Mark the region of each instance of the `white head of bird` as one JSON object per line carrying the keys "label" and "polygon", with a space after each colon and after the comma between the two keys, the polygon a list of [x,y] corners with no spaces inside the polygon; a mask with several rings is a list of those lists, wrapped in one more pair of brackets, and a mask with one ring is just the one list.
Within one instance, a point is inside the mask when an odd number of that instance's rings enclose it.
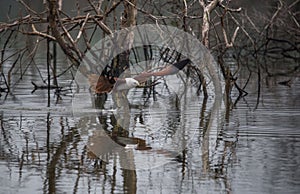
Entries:
{"label": "white head of bird", "polygon": [[125,78],[125,82],[118,84],[117,85],[115,88],[115,90],[128,90],[132,88],[134,88],[139,85],[141,84],[136,80],[132,78]]}
{"label": "white head of bird", "polygon": [[126,82],[126,84],[128,87],[128,89],[133,88],[139,85],[139,82],[136,80],[132,78],[125,78]]}
{"label": "white head of bird", "polygon": [[[124,79],[122,79],[122,81],[117,80],[117,84],[115,86],[114,90],[120,91],[121,90],[128,90],[135,87],[139,85],[139,82],[136,80],[132,78],[126,78]],[[125,80],[125,82],[123,81]]]}

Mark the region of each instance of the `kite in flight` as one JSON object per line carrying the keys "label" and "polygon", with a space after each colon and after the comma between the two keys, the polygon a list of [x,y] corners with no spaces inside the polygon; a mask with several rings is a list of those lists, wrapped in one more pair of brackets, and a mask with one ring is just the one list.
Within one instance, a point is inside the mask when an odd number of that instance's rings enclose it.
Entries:
{"label": "kite in flight", "polygon": [[96,94],[100,94],[109,93],[114,90],[118,91],[123,90],[127,90],[135,87],[146,81],[152,76],[163,76],[172,75],[177,73],[181,70],[188,64],[191,62],[189,59],[184,59],[186,60],[183,60],[167,66],[161,70],[159,71],[153,72],[147,71],[149,72],[143,72],[136,76],[132,78],[116,78],[118,77],[109,78],[102,75],[101,76],[94,74],[90,74],[88,77],[89,82],[91,86],[91,90],[95,92]]}

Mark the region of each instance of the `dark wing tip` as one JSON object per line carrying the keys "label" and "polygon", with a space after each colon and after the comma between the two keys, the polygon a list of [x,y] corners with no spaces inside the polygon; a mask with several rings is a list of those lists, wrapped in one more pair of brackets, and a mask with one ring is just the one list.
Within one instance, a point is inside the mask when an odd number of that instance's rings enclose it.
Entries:
{"label": "dark wing tip", "polygon": [[191,60],[189,59],[184,59],[184,60],[174,63],[173,66],[174,66],[180,70],[182,70],[187,64],[191,63]]}

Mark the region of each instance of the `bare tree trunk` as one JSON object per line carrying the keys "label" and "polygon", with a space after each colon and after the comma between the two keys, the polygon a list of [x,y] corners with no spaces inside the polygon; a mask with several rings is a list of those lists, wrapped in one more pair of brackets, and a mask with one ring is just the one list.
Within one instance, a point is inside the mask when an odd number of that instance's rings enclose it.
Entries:
{"label": "bare tree trunk", "polygon": [[137,1],[135,0],[127,0],[129,1],[124,1],[124,15],[121,26],[122,26],[122,28],[130,27],[136,25],[136,21],[137,9],[135,8],[137,3]]}
{"label": "bare tree trunk", "polygon": [[49,13],[48,16],[49,24],[52,34],[53,35],[60,46],[65,54],[67,55],[74,65],[79,66],[81,60],[76,57],[74,55],[70,48],[71,48],[64,39],[60,32],[59,32],[57,23],[58,17],[58,9],[59,9],[57,0],[48,0]]}
{"label": "bare tree trunk", "polygon": [[203,14],[202,31],[202,41],[203,45],[209,48],[209,38],[210,20],[210,14],[213,9],[217,6],[220,1],[221,0],[215,0],[211,1],[207,6],[206,3],[203,1],[205,0],[199,0],[200,5],[203,7]]}
{"label": "bare tree trunk", "polygon": [[[212,1],[208,4],[205,3],[204,0],[199,0],[199,2],[203,9],[203,14],[202,31],[202,41],[203,45],[207,48],[209,48],[209,39],[210,21],[210,14],[213,9],[217,6],[220,0],[214,0]],[[202,84],[204,96],[205,97],[207,98],[208,96],[206,85],[206,81],[203,74],[201,72],[200,79],[200,80]]]}

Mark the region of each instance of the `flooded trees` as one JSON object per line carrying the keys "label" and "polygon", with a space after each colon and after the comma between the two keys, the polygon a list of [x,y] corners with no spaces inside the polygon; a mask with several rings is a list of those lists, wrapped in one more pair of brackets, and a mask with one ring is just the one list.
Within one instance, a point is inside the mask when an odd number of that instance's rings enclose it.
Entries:
{"label": "flooded trees", "polygon": [[[46,0],[35,5],[32,1],[19,0],[15,11],[8,9],[0,23],[1,56],[0,67],[0,84],[1,106],[5,100],[5,95],[9,95],[12,99],[1,113],[2,139],[8,149],[0,152],[9,155],[15,155],[16,163],[12,164],[8,156],[8,166],[15,166],[19,164],[20,180],[23,181],[22,169],[36,162],[41,162],[38,167],[45,182],[45,191],[56,192],[57,179],[66,173],[60,169],[72,169],[78,182],[74,184],[74,192],[77,192],[78,183],[84,172],[93,175],[102,170],[108,186],[111,182],[113,192],[117,178],[121,177],[124,185],[131,194],[137,191],[139,176],[135,170],[134,162],[126,160],[134,158],[132,152],[122,153],[123,159],[109,152],[113,148],[102,138],[105,134],[108,140],[116,146],[125,146],[128,142],[139,146],[135,151],[154,157],[149,162],[151,167],[160,157],[169,161],[175,159],[182,163],[171,170],[181,168],[182,180],[193,180],[206,172],[227,181],[226,170],[238,149],[238,141],[240,137],[240,128],[232,129],[241,122],[230,119],[236,105],[248,92],[257,96],[255,108],[259,106],[262,84],[275,84],[280,80],[271,81],[279,76],[283,77],[279,83],[293,87],[293,82],[299,78],[299,1],[257,1],[261,6],[257,9],[250,9],[251,3],[242,4],[241,1],[207,0],[160,1],[156,0],[112,0],[108,1],[96,0],[79,1]],[[225,99],[222,91],[219,95],[226,104],[224,115],[210,99],[211,91],[206,90],[213,79],[202,72],[199,64],[188,65],[177,77],[185,88],[179,93],[173,93],[166,80],[159,78],[135,91],[129,109],[117,114],[114,106],[104,107],[103,98],[93,104],[97,109],[92,118],[84,111],[76,121],[69,112],[72,92],[70,89],[78,68],[80,72],[94,71],[99,74],[107,70],[110,77],[126,73],[130,75],[142,71],[140,67],[144,65],[146,70],[156,71],[165,65],[180,60],[183,54],[171,48],[148,45],[132,48],[133,35],[129,32],[125,36],[124,42],[112,42],[99,48],[104,50],[113,44],[117,49],[122,48],[124,52],[118,53],[109,60],[98,60],[100,49],[91,50],[97,42],[116,32],[140,24],[168,25],[181,30],[203,43],[218,61],[217,67],[225,82]],[[251,110],[249,123],[262,123],[273,116],[260,118]],[[87,98],[92,98],[88,87],[84,87],[89,97],[84,96],[79,111],[88,106]],[[164,141],[179,147],[179,152],[173,153],[172,147],[156,146]],[[106,67],[101,69],[81,68],[82,62]],[[201,49],[195,50],[202,56],[204,68],[214,58],[205,58]],[[115,166],[117,159],[121,162],[119,167],[128,168],[118,175]],[[98,163],[100,148],[108,148],[103,155],[105,160]],[[122,98],[115,97],[120,104],[128,102],[125,91]],[[15,142],[20,142],[20,152],[12,153]],[[107,179],[107,168],[112,168],[112,179]],[[59,98],[65,94],[68,98],[64,103],[60,104]],[[157,59],[153,70],[150,63],[141,63]],[[21,90],[25,90],[20,99],[14,100]],[[196,93],[195,98],[187,98],[190,93]],[[278,63],[284,64],[282,69],[277,68]],[[31,89],[27,87],[32,87],[36,93],[30,95]],[[14,137],[17,130],[19,137],[21,141]],[[38,103],[33,103],[31,98],[38,99]],[[191,171],[194,167],[198,169],[195,174]],[[133,66],[132,71],[123,72]],[[22,107],[26,102],[30,108]],[[93,166],[90,160],[97,160]],[[53,96],[58,98],[53,104]],[[52,105],[44,111],[43,107]],[[248,128],[244,134],[248,137]],[[28,120],[28,113],[33,112]],[[248,123],[249,118],[242,118]],[[247,84],[254,80],[255,84]],[[178,44],[183,47],[188,44]],[[20,85],[19,90],[13,90]],[[258,9],[264,7],[263,12]],[[9,114],[4,114],[7,109]]]}
{"label": "flooded trees", "polygon": [[[62,51],[70,62],[70,69],[76,69],[87,52],[95,41],[122,28],[144,23],[155,23],[175,26],[181,28],[199,38],[205,46],[211,50],[218,60],[222,72],[227,84],[226,89],[229,96],[233,85],[241,96],[248,94],[245,90],[247,83],[240,87],[237,83],[239,67],[245,58],[257,57],[270,59],[283,58],[293,61],[299,61],[299,37],[297,33],[299,29],[299,22],[295,11],[300,1],[290,3],[280,0],[276,1],[275,7],[271,8],[266,14],[259,13],[250,15],[246,4],[237,3],[220,0],[207,1],[201,0],[199,2],[189,1],[167,3],[150,0],[144,2],[132,1],[95,1],[79,2],[75,4],[70,4],[63,1],[53,0],[44,1],[44,5],[36,7],[22,0],[18,2],[22,8],[21,15],[7,22],[1,22],[0,26],[1,40],[1,77],[2,81],[1,92],[8,91],[11,84],[11,73],[15,70],[16,64],[22,63],[21,69],[25,69],[25,57],[32,63],[40,48],[48,40],[50,41],[51,59],[51,80],[57,77],[55,62],[56,54]],[[16,43],[15,39],[24,37],[31,39],[32,43],[12,53],[8,50]],[[232,69],[223,61],[231,55],[236,60],[238,65]],[[277,72],[271,72],[268,65],[258,65],[258,72],[260,67],[267,71],[268,76],[274,76]],[[3,66],[8,60],[12,63],[8,70],[3,70]],[[206,94],[205,83],[207,83],[201,75],[204,95]],[[68,5],[72,10],[65,9]],[[58,50],[55,45],[59,45]]]}

